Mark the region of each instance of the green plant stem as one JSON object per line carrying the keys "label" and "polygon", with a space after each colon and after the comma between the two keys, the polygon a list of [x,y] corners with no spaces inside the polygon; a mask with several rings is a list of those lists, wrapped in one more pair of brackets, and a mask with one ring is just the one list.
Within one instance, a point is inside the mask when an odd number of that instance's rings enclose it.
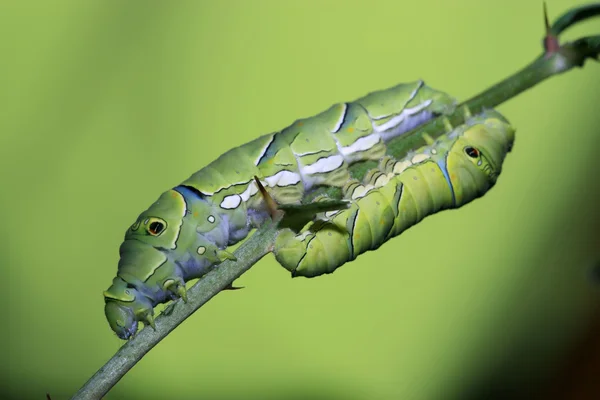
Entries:
{"label": "green plant stem", "polygon": [[552,34],[558,36],[568,28],[582,21],[596,16],[600,14],[600,3],[592,3],[571,9],[555,20],[550,29]]}
{"label": "green plant stem", "polygon": [[[81,389],[74,395],[73,399],[100,399],[149,351],[187,318],[271,251],[277,232],[279,221],[274,221],[261,227],[235,251],[238,262],[227,261],[198,281],[188,292],[188,302],[176,301],[170,315],[159,315],[156,319],[156,330],[146,327],[139,332],[135,337],[123,345],[111,359],[89,379]],[[464,122],[465,117],[462,106],[467,106],[474,115],[486,108],[492,108],[514,97],[550,77],[567,71],[577,66],[582,67],[586,58],[597,58],[600,53],[600,36],[591,36],[560,46],[558,51],[542,55],[520,71],[461,104],[455,113],[447,117],[453,126]],[[387,151],[396,158],[401,158],[409,151],[424,145],[423,132],[435,138],[445,133],[443,118],[437,118],[389,142]],[[600,4],[596,3],[571,10],[561,16],[554,25],[556,32],[561,32],[570,26],[584,19],[600,14]],[[353,176],[359,178],[375,164],[366,162],[353,165],[350,169]],[[333,198],[340,197],[339,191],[319,189],[316,194],[326,193]]]}

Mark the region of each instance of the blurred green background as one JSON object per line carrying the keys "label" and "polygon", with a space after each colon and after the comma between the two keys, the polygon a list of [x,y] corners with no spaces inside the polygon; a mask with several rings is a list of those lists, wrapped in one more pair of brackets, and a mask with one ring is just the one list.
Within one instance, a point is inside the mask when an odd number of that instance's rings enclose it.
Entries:
{"label": "blurred green background", "polygon": [[[3,291],[3,394],[19,399],[42,399],[48,391],[54,400],[70,397],[121,345],[104,320],[102,294],[116,273],[119,245],[127,228],[163,191],[174,186],[230,148],[321,111],[336,102],[355,99],[365,93],[419,78],[464,100],[519,69],[541,52],[542,1],[347,1],[96,1],[8,2],[0,3],[1,66],[0,71],[0,202],[2,213],[0,265],[6,280]],[[517,128],[517,140],[496,187],[484,197],[458,210],[440,213],[327,277],[294,280],[269,255],[235,283],[247,288],[218,295],[156,347],[117,384],[106,399],[134,398],[277,399],[449,399],[482,398],[499,388],[505,391],[529,390],[554,375],[600,308],[600,285],[590,279],[590,267],[600,259],[600,181],[596,162],[600,140],[600,66],[594,62],[541,84],[498,108]],[[565,39],[600,32],[598,19],[567,31]],[[574,5],[570,0],[549,0],[551,19]]]}

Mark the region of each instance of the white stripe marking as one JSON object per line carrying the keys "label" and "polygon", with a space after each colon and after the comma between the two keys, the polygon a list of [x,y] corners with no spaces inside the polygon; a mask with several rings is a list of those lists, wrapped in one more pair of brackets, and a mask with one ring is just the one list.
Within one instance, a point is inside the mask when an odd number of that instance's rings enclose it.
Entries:
{"label": "white stripe marking", "polygon": [[419,112],[428,106],[432,103],[432,99],[430,99],[412,108],[408,108],[403,110],[400,114],[394,117],[387,122],[383,124],[378,126],[373,122],[373,129],[377,132],[383,132],[394,127],[398,125],[407,117],[415,114]]}
{"label": "white stripe marking", "polygon": [[409,160],[406,160],[395,163],[395,164],[393,168],[393,173],[395,174],[399,174],[401,173],[412,165],[410,161]]}
{"label": "white stripe marking", "polygon": [[342,147],[338,150],[345,156],[347,156],[357,152],[364,151],[370,149],[380,141],[380,137],[379,134],[373,134],[360,138],[350,145],[351,146]]}
{"label": "white stripe marking", "polygon": [[365,186],[361,186],[363,185],[356,187],[353,191],[351,195],[351,199],[353,200],[364,197],[368,191],[368,188]]}
{"label": "white stripe marking", "polygon": [[324,152],[327,152],[327,150],[316,150],[318,151],[313,151],[301,153],[295,153],[293,154],[297,157],[301,157],[309,155],[312,155]]}
{"label": "white stripe marking", "polygon": [[329,211],[325,213],[325,217],[328,219],[330,219],[339,213],[341,212],[338,210],[334,210],[336,211]]}
{"label": "white stripe marking", "polygon": [[299,174],[289,171],[285,170],[279,172],[273,176],[267,177],[265,179],[267,183],[270,187],[278,186],[282,187],[286,186],[295,185],[301,181]]}
{"label": "white stripe marking", "polygon": [[306,174],[311,174],[324,173],[333,171],[341,166],[344,162],[344,158],[340,155],[333,155],[333,156],[322,158],[313,164],[302,167],[302,172]]}
{"label": "white stripe marking", "polygon": [[241,199],[244,201],[248,201],[250,197],[251,197],[258,192],[258,187],[257,187],[255,182],[253,180],[248,186],[245,191],[240,194]]}
{"label": "white stripe marking", "polygon": [[377,178],[374,183],[377,188],[382,187],[386,185],[389,181],[390,179],[387,175],[383,174]]}
{"label": "white stripe marking", "polygon": [[413,164],[417,164],[430,158],[430,156],[426,154],[421,153],[414,156],[411,160],[411,161]]}
{"label": "white stripe marking", "polygon": [[[410,93],[409,98],[405,101],[404,105],[408,104],[411,100],[412,101],[417,94],[420,89],[424,86],[424,81],[422,80],[418,80],[417,83],[417,87]],[[368,110],[367,111],[367,112],[370,118],[374,120],[378,120],[383,119],[389,116],[389,114],[386,114],[378,116],[372,116]],[[400,84],[395,87],[400,86],[404,84]]]}
{"label": "white stripe marking", "polygon": [[235,194],[233,195],[229,195],[224,198],[220,205],[222,208],[227,209],[233,209],[237,208],[240,204],[242,200],[242,199],[239,195]]}

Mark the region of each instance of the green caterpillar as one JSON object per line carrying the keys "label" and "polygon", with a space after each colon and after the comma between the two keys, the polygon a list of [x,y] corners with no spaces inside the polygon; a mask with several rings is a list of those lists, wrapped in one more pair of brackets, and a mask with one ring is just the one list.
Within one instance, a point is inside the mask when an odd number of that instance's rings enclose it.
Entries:
{"label": "green caterpillar", "polygon": [[515,131],[499,113],[491,110],[470,119],[462,125],[403,159],[398,161],[387,156],[382,159],[378,168],[368,171],[362,183],[357,181],[350,181],[344,188],[345,197],[353,202],[348,210],[327,212],[299,234],[287,229],[277,237],[274,251],[277,261],[296,276],[312,277],[333,272],[340,266],[367,251],[379,248],[383,243],[414,225],[427,216],[445,209],[457,208],[485,194],[495,183],[506,155],[512,147]]}
{"label": "green caterpillar", "polygon": [[[108,290],[104,292],[106,317],[112,330],[122,339],[129,339],[137,330],[139,320],[154,327],[154,306],[179,297],[186,299],[185,282],[202,276],[226,259],[235,259],[225,248],[240,241],[270,216],[253,177],[257,176],[278,204],[299,204],[306,194],[320,186],[343,187],[350,179],[348,167],[355,162],[382,159],[386,152],[386,142],[438,115],[452,112],[457,102],[446,94],[426,86],[423,81],[415,81],[369,94],[353,102],[337,104],[312,118],[301,119],[279,132],[268,134],[227,152],[176,187],[162,194],[158,200],[142,213],[127,231],[121,247],[117,274]],[[278,257],[285,253],[279,249]]]}

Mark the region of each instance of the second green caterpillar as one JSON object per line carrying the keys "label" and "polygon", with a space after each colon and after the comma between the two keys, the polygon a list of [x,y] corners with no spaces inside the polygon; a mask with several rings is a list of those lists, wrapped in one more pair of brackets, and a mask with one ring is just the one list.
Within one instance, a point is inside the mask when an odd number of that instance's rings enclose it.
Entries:
{"label": "second green caterpillar", "polygon": [[465,123],[403,159],[398,161],[390,157],[384,157],[377,168],[367,172],[363,182],[351,181],[344,186],[345,197],[352,201],[350,209],[326,213],[299,234],[287,229],[277,239],[274,252],[278,261],[295,276],[312,277],[335,271],[340,266],[367,251],[376,249],[389,239],[398,235],[424,218],[444,209],[457,208],[483,195],[494,185],[499,174],[505,157],[512,147],[515,131],[499,113],[490,110],[469,119]]}

